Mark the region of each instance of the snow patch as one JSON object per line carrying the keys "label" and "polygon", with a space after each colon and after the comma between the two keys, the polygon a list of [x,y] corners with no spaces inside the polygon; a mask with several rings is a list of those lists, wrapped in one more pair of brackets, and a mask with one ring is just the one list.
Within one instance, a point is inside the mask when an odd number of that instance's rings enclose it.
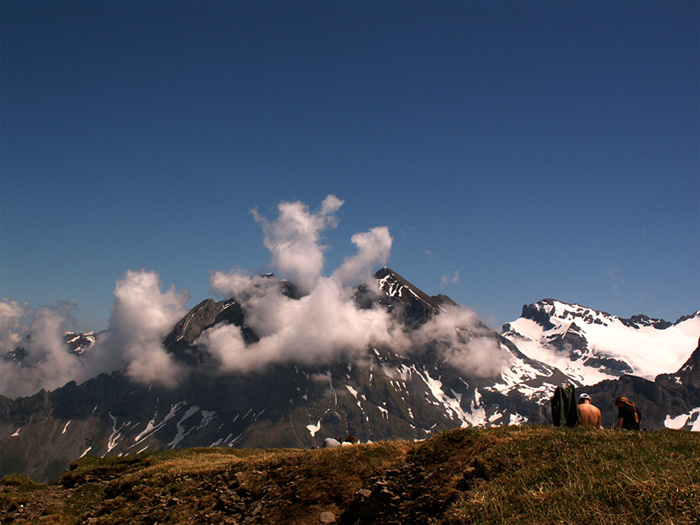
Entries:
{"label": "snow patch", "polygon": [[316,433],[320,430],[321,426],[321,422],[320,419],[316,425],[315,425],[310,424],[305,427],[309,430],[311,436],[315,438]]}
{"label": "snow patch", "polygon": [[158,423],[156,423],[156,417],[150,420],[143,431],[134,438],[135,443],[132,447],[139,443],[165,426],[165,425],[170,419],[174,418],[177,411],[180,407],[186,404],[185,400],[171,406],[169,413]]}
{"label": "snow patch", "polygon": [[193,406],[187,410],[181,419],[176,423],[177,433],[173,439],[168,445],[172,449],[176,447],[178,443],[182,441],[195,427],[189,429],[191,430],[186,431],[183,425],[184,421],[200,411],[198,406]]}
{"label": "snow patch", "polygon": [[668,414],[664,422],[664,427],[671,429],[682,429],[686,428],[691,431],[700,432],[700,407],[691,410],[688,414],[683,414],[672,418]]}
{"label": "snow patch", "polygon": [[442,388],[442,382],[438,379],[433,379],[427,371],[421,372],[414,368],[414,372],[422,378],[435,400],[444,407],[446,413],[460,422],[462,428],[473,426],[483,426],[487,423],[485,409],[481,404],[481,395],[476,388],[474,392],[474,399],[470,404],[470,412],[465,411],[461,405],[461,395],[457,396],[452,389],[451,392],[454,397],[447,395]]}
{"label": "snow patch", "polygon": [[119,438],[121,438],[121,432],[122,428],[126,425],[124,423],[117,428],[117,422],[118,418],[114,417],[110,411],[109,416],[113,420],[112,433],[108,439],[107,448],[107,453],[108,453],[117,446]]}

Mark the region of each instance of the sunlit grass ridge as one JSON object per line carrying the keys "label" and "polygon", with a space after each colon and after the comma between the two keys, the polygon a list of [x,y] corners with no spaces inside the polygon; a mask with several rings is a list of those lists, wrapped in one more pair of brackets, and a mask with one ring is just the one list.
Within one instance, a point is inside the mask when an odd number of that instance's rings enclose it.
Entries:
{"label": "sunlit grass ridge", "polygon": [[41,486],[19,476],[8,476],[0,482],[0,506],[5,520],[30,522],[41,517],[60,523],[143,523],[147,522],[316,523],[323,513],[341,523],[697,523],[700,518],[700,434],[676,431],[637,432],[539,427],[506,427],[486,429],[451,430],[421,443],[392,441],[331,449],[187,449],[117,458],[83,458],[73,463],[70,470],[55,483]]}

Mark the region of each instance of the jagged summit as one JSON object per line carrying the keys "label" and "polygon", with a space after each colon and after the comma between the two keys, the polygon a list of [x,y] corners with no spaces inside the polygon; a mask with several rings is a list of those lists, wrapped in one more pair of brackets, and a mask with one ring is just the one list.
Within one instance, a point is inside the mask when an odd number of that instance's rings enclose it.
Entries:
{"label": "jagged summit", "polygon": [[380,289],[389,297],[405,300],[412,300],[417,299],[435,312],[438,312],[446,299],[452,304],[456,304],[445,296],[429,296],[389,267],[383,267],[374,274],[378,280]]}
{"label": "jagged summit", "polygon": [[634,315],[627,319],[612,315],[608,313],[576,304],[566,303],[555,299],[547,298],[536,303],[523,306],[521,317],[531,319],[549,328],[549,318],[554,317],[563,320],[571,320],[578,319],[583,322],[591,324],[607,325],[618,322],[632,328],[638,328],[649,326],[662,330],[689,319],[700,316],[700,311],[688,316],[681,317],[675,324],[662,319],[653,318],[643,314]]}
{"label": "jagged summit", "polygon": [[437,314],[446,307],[458,305],[452,299],[444,295],[430,296],[404,278],[389,267],[383,267],[375,273],[375,277],[378,281],[379,290],[387,297],[384,302],[395,308],[402,308],[407,321],[422,322]]}

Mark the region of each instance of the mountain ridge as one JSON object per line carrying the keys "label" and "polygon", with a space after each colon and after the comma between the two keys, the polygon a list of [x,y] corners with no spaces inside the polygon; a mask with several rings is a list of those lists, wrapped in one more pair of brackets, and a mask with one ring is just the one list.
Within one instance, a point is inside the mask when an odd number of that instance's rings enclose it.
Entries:
{"label": "mountain ridge", "polygon": [[570,304],[552,299],[546,299],[524,306],[520,318],[503,326],[501,334],[512,341],[528,356],[558,366],[582,384],[590,384],[631,374],[638,375],[651,380],[659,373],[674,373],[694,350],[695,340],[700,333],[700,311],[680,318],[674,323],[639,315],[626,319],[575,304]]}
{"label": "mountain ridge", "polygon": [[[226,371],[202,343],[202,335],[215,328],[239,329],[250,352],[262,339],[248,323],[250,303],[234,297],[220,301],[204,300],[188,311],[163,338],[163,349],[188,371],[177,388],[132,382],[123,370],[98,376],[81,384],[71,382],[58,389],[15,400],[0,397],[0,473],[20,472],[44,481],[58,477],[72,459],[86,455],[108,456],[195,446],[236,447],[318,447],[326,436],[353,434],[365,442],[396,438],[420,440],[454,427],[541,424],[551,423],[548,400],[553,389],[560,384],[583,384],[556,366],[530,357],[512,339],[487,328],[473,314],[445,296],[430,296],[386,266],[375,274],[376,288],[366,284],[355,288],[352,299],[359,313],[387,312],[400,329],[398,341],[407,337],[411,344],[405,348],[393,347],[391,341],[372,345],[349,361],[343,353],[317,366],[292,359],[268,363],[264,368],[246,372]],[[693,386],[700,369],[690,358],[678,377],[654,383],[623,375],[614,381],[590,389],[608,421],[613,417],[608,397],[618,390],[639,396],[647,428],[663,428],[667,422],[677,428],[693,428],[700,399],[693,392],[677,388],[679,380]],[[294,308],[304,300],[292,284],[269,273],[258,285],[278,289]],[[670,394],[682,396],[683,401],[674,407],[667,402]],[[559,320],[551,316],[541,319],[554,325]],[[655,388],[655,395],[640,395]]]}

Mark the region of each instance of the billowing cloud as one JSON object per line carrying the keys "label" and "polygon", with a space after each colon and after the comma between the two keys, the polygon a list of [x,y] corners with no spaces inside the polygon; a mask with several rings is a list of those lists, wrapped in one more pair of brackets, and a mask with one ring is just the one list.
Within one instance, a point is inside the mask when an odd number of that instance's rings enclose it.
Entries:
{"label": "billowing cloud", "polygon": [[498,375],[509,362],[510,354],[488,330],[480,323],[477,314],[470,309],[460,306],[450,306],[409,335],[415,347],[419,348],[428,345],[435,344],[447,362],[467,375],[479,377],[492,377]]}
{"label": "billowing cloud", "polygon": [[336,226],[335,214],[344,202],[331,194],[324,199],[319,211],[313,214],[306,205],[300,202],[283,202],[278,205],[279,217],[272,223],[258,213],[256,209],[252,210],[255,219],[263,229],[265,246],[272,253],[271,267],[294,280],[299,287],[306,292],[310,291],[323,270],[325,246],[320,242],[322,232]]}
{"label": "billowing cloud", "polygon": [[346,258],[341,266],[334,273],[332,277],[344,285],[353,285],[359,282],[370,282],[372,275],[372,271],[376,266],[385,264],[389,259],[392,243],[392,238],[387,227],[375,227],[367,232],[354,234],[350,240],[358,247],[358,254]]}
{"label": "billowing cloud", "polygon": [[28,313],[27,307],[9,299],[3,298],[0,301],[0,357],[13,349],[17,346],[21,339],[23,333],[26,332],[25,319]]}
{"label": "billowing cloud", "polygon": [[153,271],[126,271],[125,277],[117,282],[115,290],[115,302],[108,330],[98,342],[94,351],[94,357],[104,369],[125,362],[127,374],[134,380],[145,383],[154,382],[174,387],[182,371],[180,367],[165,350],[162,345],[162,340],[180,319],[187,313],[186,304],[189,295],[185,292],[179,292],[173,286],[165,292],[161,292],[161,282],[158,273]]}
{"label": "billowing cloud", "polygon": [[[496,375],[507,362],[507,354],[469,309],[455,307],[447,309],[414,331],[408,331],[393,315],[379,305],[358,307],[354,297],[356,284],[369,284],[368,293],[379,292],[371,273],[389,260],[392,238],[387,227],[378,227],[353,235],[351,240],[358,250],[327,276],[323,274],[325,246],[321,234],[336,225],[335,215],[344,202],[329,194],[316,212],[301,202],[283,202],[278,206],[279,216],[271,222],[253,209],[254,218],[262,228],[265,245],[271,253],[271,266],[281,277],[255,275],[240,269],[211,273],[211,287],[220,296],[236,298],[246,314],[246,324],[257,335],[257,342],[246,341],[240,327],[227,324],[217,325],[204,332],[196,343],[219,362],[221,370],[235,372],[256,371],[274,363],[326,364],[342,359],[355,362],[365,360],[367,348],[385,346],[401,353],[419,352],[428,347],[437,347],[445,361],[472,376]],[[94,346],[79,358],[64,343],[65,328],[70,318],[71,307],[41,308],[36,311],[30,326],[26,327],[29,311],[27,307],[6,299],[0,300],[0,349],[7,352],[23,341],[27,354],[22,364],[0,360],[0,394],[14,396],[32,394],[41,388],[54,389],[71,380],[81,382],[100,373],[122,369],[133,381],[175,386],[188,371],[163,348],[162,340],[186,313],[187,292],[170,288],[164,291],[159,274],[153,271],[131,270],[116,282],[114,305],[108,329],[99,335]],[[299,287],[292,294],[293,286],[281,278],[288,277]],[[25,341],[22,336],[30,332],[31,338]]]}
{"label": "billowing cloud", "polygon": [[[80,383],[103,372],[109,372],[125,367],[128,375],[136,381],[160,383],[170,387],[175,385],[182,371],[162,346],[162,339],[185,314],[187,294],[173,289],[161,293],[160,279],[157,272],[129,271],[116,283],[114,304],[109,329],[98,335],[95,345],[79,358],[65,343],[65,332],[71,320],[72,305],[64,304],[54,308],[42,307],[35,312],[29,327],[22,327],[21,320],[27,313],[24,307],[10,301],[0,302],[0,336],[6,347],[12,344],[12,350],[20,343],[26,354],[22,361],[0,360],[0,395],[12,397],[30,395],[43,388],[49,390],[57,388],[72,380]],[[23,334],[31,334],[28,339]]]}
{"label": "billowing cloud", "polygon": [[[291,362],[303,364],[327,364],[338,358],[353,360],[363,355],[368,346],[401,344],[405,346],[407,342],[400,327],[385,309],[380,308],[362,309],[357,307],[352,297],[336,278],[321,277],[309,294],[299,299],[292,299],[281,294],[279,281],[267,278],[269,285],[257,288],[242,295],[246,298],[241,304],[246,312],[248,325],[261,337],[258,342],[246,346],[240,328],[230,325],[215,326],[203,333],[198,342],[220,361],[225,370],[243,372],[261,369],[272,363]],[[250,286],[255,287],[256,280],[250,280]]]}
{"label": "billowing cloud", "polygon": [[78,357],[70,352],[64,341],[65,328],[69,318],[69,310],[66,304],[56,308],[48,308],[44,307],[37,309],[28,330],[32,337],[22,339],[21,346],[26,354],[21,365],[14,361],[0,360],[0,394],[13,397],[32,394],[43,388],[48,390],[58,388],[74,378],[81,367]]}

